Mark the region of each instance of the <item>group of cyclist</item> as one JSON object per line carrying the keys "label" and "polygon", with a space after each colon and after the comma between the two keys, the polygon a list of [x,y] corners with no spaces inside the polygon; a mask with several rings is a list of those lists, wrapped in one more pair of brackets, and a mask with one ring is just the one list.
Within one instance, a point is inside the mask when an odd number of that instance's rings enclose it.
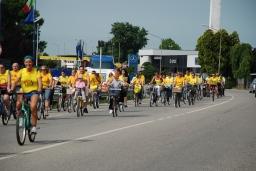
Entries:
{"label": "group of cyclist", "polygon": [[[135,95],[137,95],[140,104],[143,97],[145,82],[145,76],[140,72],[133,78],[129,80],[127,71],[124,69],[117,69],[112,73],[110,73],[106,82],[102,83],[102,76],[94,71],[92,73],[88,73],[86,69],[82,66],[77,70],[72,70],[71,76],[67,76],[63,70],[60,77],[53,77],[46,65],[41,66],[39,70],[34,67],[32,56],[26,56],[24,59],[24,68],[20,69],[18,63],[13,63],[11,71],[7,70],[3,64],[0,64],[0,85],[1,95],[3,95],[3,103],[8,110],[10,103],[10,94],[17,93],[16,112],[19,116],[21,112],[21,105],[24,97],[30,100],[30,106],[32,117],[32,132],[36,133],[37,117],[37,105],[41,94],[43,95],[45,102],[45,106],[46,116],[48,116],[55,88],[58,86],[62,86],[63,100],[65,100],[67,90],[71,90],[71,94],[75,100],[78,94],[78,89],[80,90],[84,106],[83,112],[88,113],[87,105],[90,100],[89,97],[94,92],[98,93],[99,90],[107,92],[109,87],[116,88],[120,88],[120,92],[118,100],[127,108],[127,97],[128,91],[131,87]],[[225,78],[217,74],[211,75],[204,79],[203,79],[201,75],[187,71],[184,75],[180,72],[167,74],[163,74],[155,73],[150,82],[156,92],[156,99],[153,100],[156,102],[164,91],[168,105],[172,97],[173,93],[177,94],[178,98],[181,98],[184,89],[190,89],[194,92],[198,91],[200,94],[203,90],[202,85],[207,84],[207,89],[210,91],[216,90],[216,95],[219,94],[224,95],[224,90]],[[110,98],[109,112],[113,113],[113,100]],[[176,104],[175,106],[180,105],[181,104]]]}

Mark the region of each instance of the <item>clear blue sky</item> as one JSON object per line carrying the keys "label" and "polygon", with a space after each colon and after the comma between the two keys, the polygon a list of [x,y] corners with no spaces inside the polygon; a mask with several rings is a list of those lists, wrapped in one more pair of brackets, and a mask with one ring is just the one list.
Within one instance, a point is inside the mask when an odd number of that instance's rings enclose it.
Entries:
{"label": "clear blue sky", "polygon": [[[177,42],[184,50],[191,50],[195,49],[197,39],[207,29],[201,25],[204,24],[208,25],[209,19],[210,0],[37,0],[37,8],[40,12],[41,16],[46,20],[41,30],[41,39],[48,42],[48,46],[46,52],[51,55],[58,54],[75,54],[75,47],[78,39],[82,39],[86,41],[85,52],[90,53],[96,50],[97,40],[108,40],[112,37],[110,33],[111,25],[115,22],[127,22],[145,28],[149,32],[163,38],[171,38]],[[238,31],[241,41],[249,43],[256,48],[256,0],[222,0],[221,19],[221,26],[229,32]],[[158,48],[161,39],[148,35],[148,45],[144,48]]]}

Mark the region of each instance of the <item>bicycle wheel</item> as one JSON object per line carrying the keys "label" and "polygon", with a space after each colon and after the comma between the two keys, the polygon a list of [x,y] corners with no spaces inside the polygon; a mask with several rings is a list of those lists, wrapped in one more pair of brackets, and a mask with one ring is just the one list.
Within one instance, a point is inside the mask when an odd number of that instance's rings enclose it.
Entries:
{"label": "bicycle wheel", "polygon": [[77,99],[77,103],[76,107],[77,117],[80,117],[81,113],[80,106],[80,101],[81,100]]}
{"label": "bicycle wheel", "polygon": [[214,103],[214,99],[215,93],[213,89],[212,94],[212,100]]}
{"label": "bicycle wheel", "polygon": [[68,99],[68,108],[67,106],[68,110],[68,113],[71,113],[72,111],[72,98],[71,95]]}
{"label": "bicycle wheel", "polygon": [[10,106],[10,112],[12,116],[13,114],[13,118],[16,119],[16,103],[13,99]]}
{"label": "bicycle wheel", "polygon": [[177,108],[178,106],[178,100],[177,93],[174,94],[175,107]]}
{"label": "bicycle wheel", "polygon": [[7,125],[9,120],[10,120],[11,114],[9,113],[11,112],[6,109],[3,109],[2,117],[2,121],[3,125]]}
{"label": "bicycle wheel", "polygon": [[150,107],[152,107],[154,102],[154,97],[152,93],[150,95]]}
{"label": "bicycle wheel", "polygon": [[26,122],[25,122],[26,120],[24,114],[23,116],[23,111],[22,114],[18,116],[17,115],[16,124],[16,138],[19,145],[23,145],[25,143],[26,135],[26,125],[25,127]]}
{"label": "bicycle wheel", "polygon": [[28,137],[30,142],[34,142],[35,141],[36,133],[32,133],[30,129],[28,131]]}
{"label": "bicycle wheel", "polygon": [[60,95],[58,98],[57,109],[57,111],[60,112],[61,111],[62,103],[62,97]]}
{"label": "bicycle wheel", "polygon": [[97,96],[95,92],[93,95],[93,108],[96,109],[97,107],[97,103],[96,105],[97,101],[97,97],[95,96]]}

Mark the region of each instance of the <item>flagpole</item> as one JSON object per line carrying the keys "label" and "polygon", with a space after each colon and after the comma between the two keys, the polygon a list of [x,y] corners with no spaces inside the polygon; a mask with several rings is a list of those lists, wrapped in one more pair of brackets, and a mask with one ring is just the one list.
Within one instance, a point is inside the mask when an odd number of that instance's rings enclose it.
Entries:
{"label": "flagpole", "polygon": [[34,9],[35,7],[34,11],[32,8],[33,12],[33,56],[36,60],[36,68],[38,66],[37,59],[36,49],[35,40],[36,25],[35,21],[34,23],[35,18],[36,4],[36,0],[34,2]]}

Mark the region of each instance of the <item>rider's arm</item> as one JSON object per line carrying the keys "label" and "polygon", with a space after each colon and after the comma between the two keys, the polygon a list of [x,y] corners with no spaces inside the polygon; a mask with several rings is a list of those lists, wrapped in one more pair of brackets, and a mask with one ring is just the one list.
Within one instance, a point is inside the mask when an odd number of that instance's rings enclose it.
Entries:
{"label": "rider's arm", "polygon": [[154,82],[155,78],[154,76],[150,82],[151,85],[153,82]]}
{"label": "rider's arm", "polygon": [[10,90],[11,88],[11,77],[10,72],[8,72],[7,85],[7,90]]}
{"label": "rider's arm", "polygon": [[37,78],[38,87],[38,91],[41,92],[42,90],[42,79],[39,75]]}

